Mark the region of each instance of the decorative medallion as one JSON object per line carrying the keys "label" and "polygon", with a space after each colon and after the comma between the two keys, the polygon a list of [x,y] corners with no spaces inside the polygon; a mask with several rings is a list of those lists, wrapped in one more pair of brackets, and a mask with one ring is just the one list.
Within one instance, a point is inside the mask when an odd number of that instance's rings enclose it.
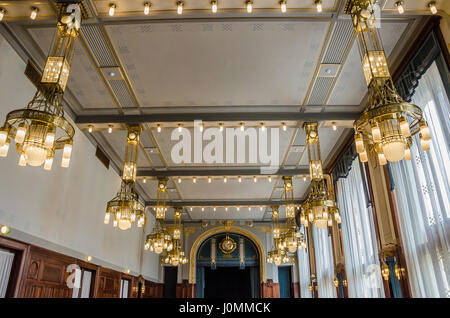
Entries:
{"label": "decorative medallion", "polygon": [[225,254],[230,254],[235,250],[237,245],[235,241],[227,234],[225,238],[219,243],[219,247],[221,251]]}

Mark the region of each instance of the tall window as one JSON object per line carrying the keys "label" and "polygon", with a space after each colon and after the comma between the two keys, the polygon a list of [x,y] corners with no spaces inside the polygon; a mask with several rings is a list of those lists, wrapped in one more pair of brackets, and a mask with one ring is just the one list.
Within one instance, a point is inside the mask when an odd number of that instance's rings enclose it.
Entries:
{"label": "tall window", "polygon": [[125,279],[121,279],[120,292],[120,298],[128,298],[129,284],[129,280]]}
{"label": "tall window", "polygon": [[331,238],[328,234],[328,229],[317,229],[314,225],[312,229],[314,249],[315,249],[316,264],[317,274],[318,296],[321,298],[336,298],[337,296],[336,289],[333,283],[334,277],[334,269],[333,254],[332,247]]}
{"label": "tall window", "polygon": [[431,149],[424,153],[420,148],[420,141],[417,136],[411,148],[412,161],[402,161],[390,164],[398,210],[399,223],[401,231],[413,297],[450,297],[450,203],[450,190],[449,186],[450,168],[449,149],[450,115],[450,106],[448,98],[435,61],[420,80],[412,99],[413,103],[420,106],[428,123],[432,137]]}
{"label": "tall window", "polygon": [[72,294],[72,298],[91,298],[93,295],[93,287],[95,275],[92,271],[81,268],[79,271],[80,277],[80,287],[78,288],[73,288]]}
{"label": "tall window", "polygon": [[342,219],[342,234],[346,273],[348,284],[348,289],[349,297],[367,298],[384,297],[384,293],[378,255],[372,210],[366,195],[366,188],[364,176],[364,172],[358,158],[353,161],[346,177],[338,180],[336,184],[336,192],[338,205]]}
{"label": "tall window", "polygon": [[301,298],[311,298],[312,294],[310,290],[309,291],[310,278],[309,257],[307,249],[303,248],[303,249],[297,251],[298,264],[299,272],[300,292]]}

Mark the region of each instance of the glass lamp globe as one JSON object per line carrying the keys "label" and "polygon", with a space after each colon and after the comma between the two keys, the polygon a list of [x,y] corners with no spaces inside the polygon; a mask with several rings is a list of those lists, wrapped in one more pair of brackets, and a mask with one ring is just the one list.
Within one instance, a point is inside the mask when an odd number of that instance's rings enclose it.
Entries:
{"label": "glass lamp globe", "polygon": [[157,244],[154,246],[154,249],[155,253],[160,254],[162,253],[163,249],[163,247],[161,245]]}
{"label": "glass lamp globe", "polygon": [[118,225],[119,229],[123,230],[127,230],[127,229],[131,228],[131,224],[130,220],[121,218],[118,223]]}
{"label": "glass lamp globe", "polygon": [[326,219],[316,219],[314,223],[317,228],[320,229],[324,229],[326,228],[328,224],[328,220]]}
{"label": "glass lamp globe", "polygon": [[277,256],[279,257],[275,257],[274,260],[275,265],[278,266],[281,264],[281,257]]}
{"label": "glass lamp globe", "polygon": [[405,143],[401,140],[394,140],[394,141],[384,144],[382,147],[383,152],[387,160],[391,162],[395,162],[399,161],[403,158],[405,151]]}

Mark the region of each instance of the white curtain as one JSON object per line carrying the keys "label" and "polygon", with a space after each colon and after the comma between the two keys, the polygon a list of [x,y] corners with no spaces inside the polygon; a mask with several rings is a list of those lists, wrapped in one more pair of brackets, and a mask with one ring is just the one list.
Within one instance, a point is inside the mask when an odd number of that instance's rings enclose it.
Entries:
{"label": "white curtain", "polygon": [[421,150],[419,137],[415,136],[415,141],[411,148],[412,160],[394,163],[390,165],[394,183],[394,188],[398,206],[399,222],[405,250],[409,278],[411,283],[413,297],[450,297],[450,259],[449,252],[450,200],[449,178],[450,174],[449,141],[450,121],[449,117],[450,105],[436,65],[434,62],[421,79],[413,97],[413,103],[420,106],[428,123],[432,138],[431,149],[425,153]]}
{"label": "white curtain", "polygon": [[318,293],[319,298],[337,298],[336,288],[333,283],[334,277],[334,267],[332,245],[330,236],[328,236],[328,229],[318,229],[312,224],[313,241],[315,250],[317,275]]}
{"label": "white curtain", "polygon": [[14,254],[9,252],[5,250],[0,250],[0,298],[4,298],[5,297],[8,285],[11,269],[14,257]]}
{"label": "white curtain", "polygon": [[371,298],[384,297],[384,292],[378,254],[372,210],[368,203],[365,194],[365,186],[360,164],[359,160],[357,157],[353,162],[347,177],[339,179],[336,184],[337,200],[342,219],[342,234],[346,273],[347,277],[349,297],[356,298]]}
{"label": "white curtain", "polygon": [[299,273],[299,278],[301,298],[311,298],[312,294],[310,290],[309,291],[310,280],[310,276],[309,259],[308,250],[304,248],[300,249],[302,250],[298,250],[297,254]]}

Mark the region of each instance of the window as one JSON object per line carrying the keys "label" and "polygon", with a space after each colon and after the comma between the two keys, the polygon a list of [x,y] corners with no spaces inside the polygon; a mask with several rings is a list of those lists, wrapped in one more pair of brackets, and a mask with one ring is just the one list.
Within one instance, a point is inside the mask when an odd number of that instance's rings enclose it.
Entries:
{"label": "window", "polygon": [[129,280],[125,279],[121,279],[120,292],[120,298],[128,298],[129,284]]}
{"label": "window", "polygon": [[450,172],[449,143],[450,123],[449,114],[450,104],[435,61],[420,80],[412,99],[413,103],[420,106],[428,123],[432,137],[431,149],[424,153],[420,148],[420,141],[418,136],[413,137],[416,139],[411,148],[412,160],[399,162],[390,164],[393,182],[394,193],[398,207],[399,221],[413,297],[450,297],[450,238],[449,234],[450,220],[450,193],[449,182]]}
{"label": "window", "polygon": [[[310,277],[310,273],[309,260],[308,249],[304,248],[300,249],[302,250],[298,250],[297,254],[298,262],[299,273],[300,289],[301,298],[311,298],[312,294],[310,290],[309,291]],[[305,238],[307,239],[307,237],[305,234]]]}
{"label": "window", "polygon": [[353,298],[357,297],[362,298],[384,297],[384,292],[380,267],[378,257],[375,229],[371,207],[366,196],[366,187],[363,167],[357,157],[352,162],[348,175],[344,178],[339,178],[336,184],[337,203],[342,217],[342,237],[349,297]]}
{"label": "window", "polygon": [[13,263],[14,257],[14,253],[9,252],[8,250],[0,249],[0,298],[4,298],[6,295],[7,290],[11,271]]}
{"label": "window", "polygon": [[81,288],[73,288],[72,297],[73,298],[89,298],[93,296],[92,294],[93,288],[94,278],[95,276],[93,272],[82,268],[81,270],[80,287]]}

